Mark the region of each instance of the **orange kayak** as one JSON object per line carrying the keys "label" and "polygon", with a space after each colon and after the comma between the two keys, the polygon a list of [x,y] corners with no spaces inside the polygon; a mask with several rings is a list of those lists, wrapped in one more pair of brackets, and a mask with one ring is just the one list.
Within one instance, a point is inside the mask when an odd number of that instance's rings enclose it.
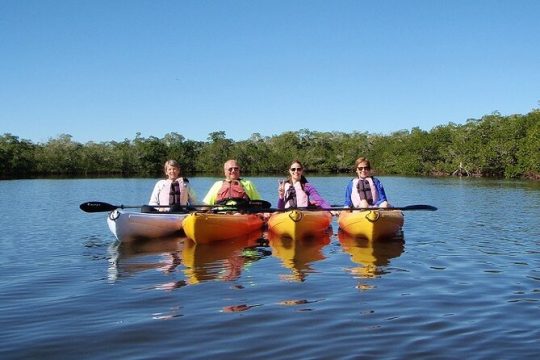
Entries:
{"label": "orange kayak", "polygon": [[263,221],[259,216],[254,214],[224,213],[212,213],[196,212],[188,215],[184,218],[182,227],[187,237],[198,243],[204,243],[227,240],[243,237],[263,227]]}

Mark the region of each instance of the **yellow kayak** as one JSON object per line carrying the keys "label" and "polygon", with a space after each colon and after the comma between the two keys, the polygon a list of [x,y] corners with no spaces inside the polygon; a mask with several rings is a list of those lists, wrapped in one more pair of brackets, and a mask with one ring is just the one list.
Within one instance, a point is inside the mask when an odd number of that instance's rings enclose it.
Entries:
{"label": "yellow kayak", "polygon": [[216,241],[229,240],[245,236],[258,229],[262,229],[263,221],[259,216],[254,214],[224,213],[203,213],[196,212],[190,214],[184,218],[182,227],[187,237],[198,243],[206,243]]}
{"label": "yellow kayak", "polygon": [[381,240],[387,238],[393,238],[399,233],[404,223],[404,217],[402,211],[398,210],[364,210],[360,211],[342,211],[339,216],[338,222],[341,230],[355,237],[360,237],[370,240]]}
{"label": "yellow kayak", "polygon": [[314,237],[319,236],[323,233],[328,230],[331,225],[332,216],[329,211],[290,210],[289,211],[272,213],[268,221],[268,231],[278,235],[295,239],[300,239],[308,237]]}

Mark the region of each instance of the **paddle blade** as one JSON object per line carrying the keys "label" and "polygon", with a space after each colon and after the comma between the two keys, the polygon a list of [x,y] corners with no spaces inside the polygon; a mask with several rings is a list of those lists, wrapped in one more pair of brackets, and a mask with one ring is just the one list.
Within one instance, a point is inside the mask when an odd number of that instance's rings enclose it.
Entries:
{"label": "paddle blade", "polygon": [[432,211],[436,211],[437,209],[437,207],[429,205],[425,205],[419,204],[417,205],[411,205],[401,208],[401,210],[419,210]]}
{"label": "paddle blade", "polygon": [[102,202],[86,202],[81,204],[80,205],[80,209],[85,212],[91,213],[98,212],[105,212],[114,210],[118,208],[118,206],[112,205],[108,203]]}
{"label": "paddle blade", "polygon": [[241,212],[253,213],[266,212],[271,207],[271,203],[267,201],[263,200],[250,200],[250,201],[243,203],[237,205],[236,208]]}

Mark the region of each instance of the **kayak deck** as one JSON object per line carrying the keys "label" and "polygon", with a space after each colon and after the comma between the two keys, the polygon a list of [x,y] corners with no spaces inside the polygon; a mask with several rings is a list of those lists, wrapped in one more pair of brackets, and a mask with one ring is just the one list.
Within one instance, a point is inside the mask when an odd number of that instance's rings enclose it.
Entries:
{"label": "kayak deck", "polygon": [[152,239],[168,237],[182,234],[182,223],[187,214],[162,212],[152,213],[130,212],[117,209],[109,213],[107,220],[108,226],[110,230],[119,241],[126,242],[142,239]]}
{"label": "kayak deck", "polygon": [[402,211],[398,210],[385,210],[341,211],[338,221],[340,229],[353,236],[364,238],[370,240],[381,240],[387,238],[394,238],[400,231],[404,223],[404,217]]}
{"label": "kayak deck", "polygon": [[183,221],[183,229],[187,237],[198,243],[205,243],[233,239],[246,236],[257,230],[261,230],[263,226],[263,220],[257,214],[221,213],[213,213],[195,212],[186,216]]}
{"label": "kayak deck", "polygon": [[268,231],[281,236],[296,239],[319,236],[330,228],[332,219],[332,214],[328,211],[322,211],[300,210],[295,209],[288,211],[273,213],[268,220]]}

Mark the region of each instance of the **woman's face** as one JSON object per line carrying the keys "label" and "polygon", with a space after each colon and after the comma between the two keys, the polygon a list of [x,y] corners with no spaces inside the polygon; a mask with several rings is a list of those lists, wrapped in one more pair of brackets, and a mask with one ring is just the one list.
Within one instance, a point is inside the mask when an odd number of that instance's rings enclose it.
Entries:
{"label": "woman's face", "polygon": [[166,168],[166,174],[168,179],[171,180],[175,180],[179,177],[180,171],[180,169],[176,167],[168,165]]}
{"label": "woman's face", "polygon": [[364,178],[370,176],[370,173],[371,169],[367,162],[363,162],[359,164],[358,163],[356,170],[356,172],[359,178]]}
{"label": "woman's face", "polygon": [[303,171],[303,170],[302,166],[298,163],[294,163],[290,165],[289,172],[292,180],[296,182],[296,181],[300,181]]}

